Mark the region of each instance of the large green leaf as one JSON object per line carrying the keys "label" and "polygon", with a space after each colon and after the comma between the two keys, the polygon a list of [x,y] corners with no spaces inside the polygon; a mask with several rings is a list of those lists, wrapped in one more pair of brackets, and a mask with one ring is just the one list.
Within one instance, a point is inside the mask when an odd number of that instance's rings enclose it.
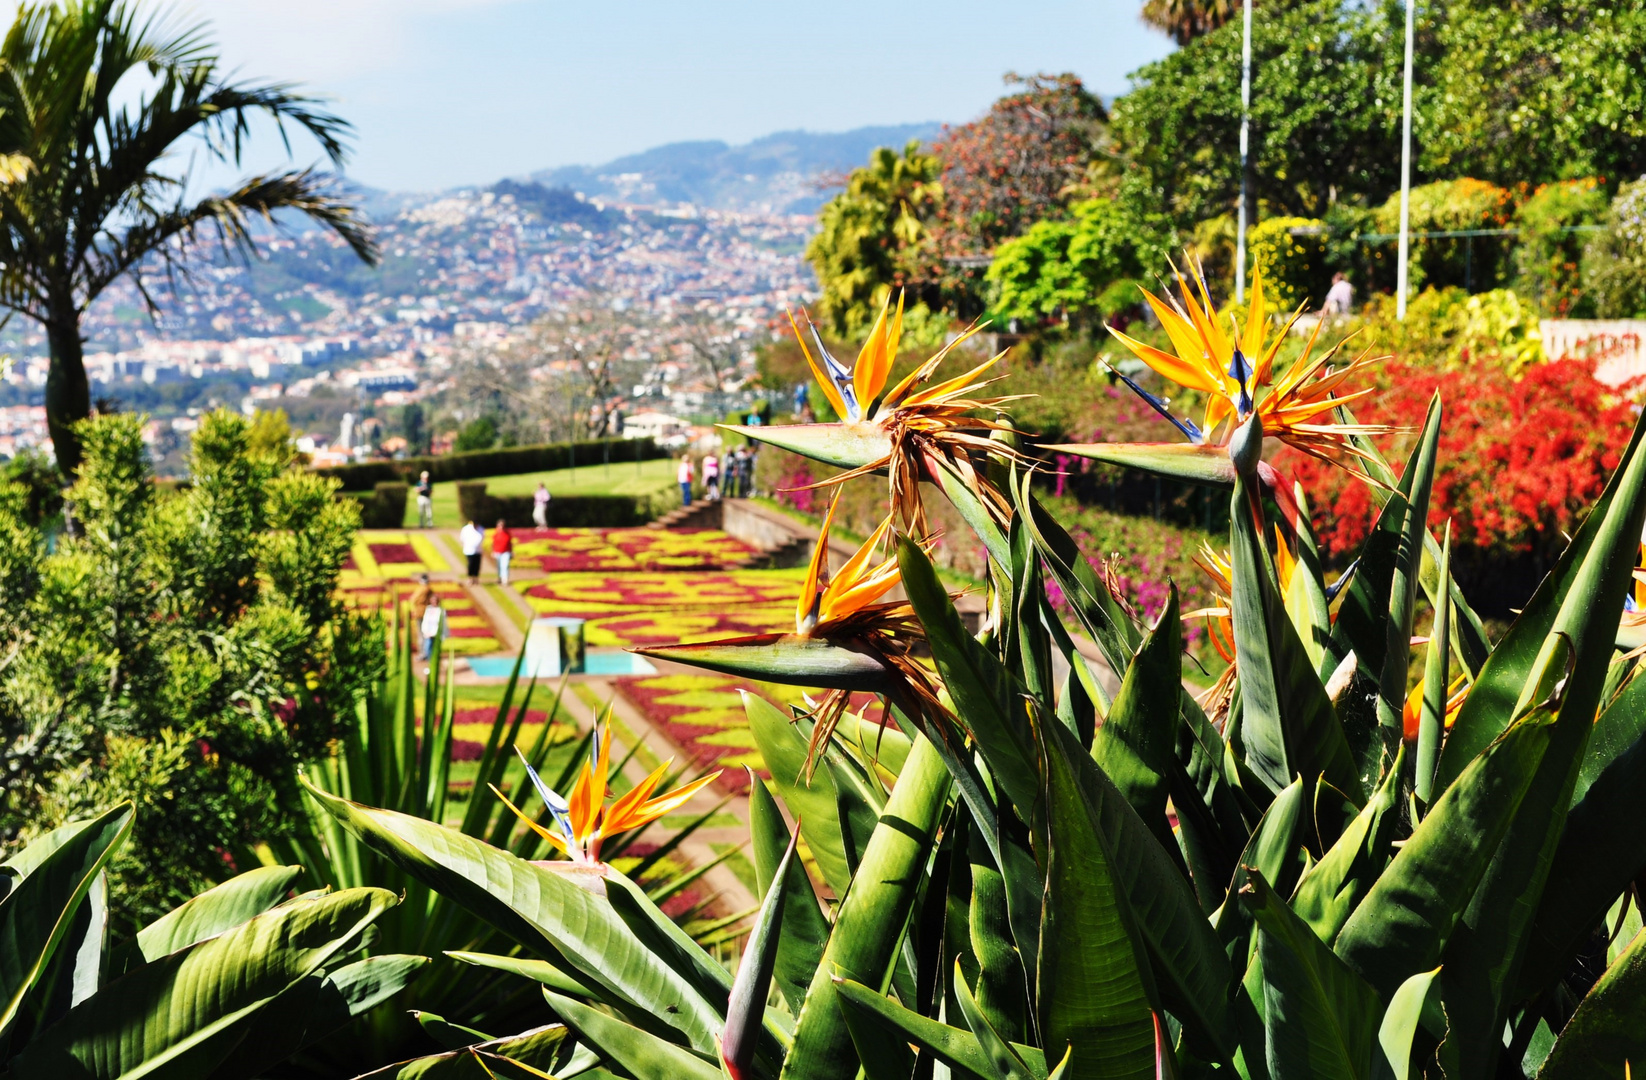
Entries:
{"label": "large green leaf", "polygon": [[[869,1023],[882,1025],[896,1032],[907,1042],[919,1046],[937,1060],[960,1073],[990,1080],[1007,1080],[1006,1076],[997,1071],[975,1035],[968,1030],[949,1026],[904,1008],[866,986],[851,980],[842,980],[838,985],[839,998],[847,1009]],[[1024,1062],[1037,1080],[1047,1076],[1043,1052],[1030,1047],[1010,1043],[1012,1052]]]}
{"label": "large green leaf", "polygon": [[507,1070],[507,1062],[518,1062],[545,1074],[566,1056],[567,1028],[560,1024],[549,1024],[512,1036],[473,1045],[460,1050],[427,1056],[391,1065],[356,1078],[362,1080],[487,1080],[523,1078],[533,1074]]}
{"label": "large green leaf", "polygon": [[800,824],[800,829],[825,882],[837,898],[844,896],[851,881],[854,859],[847,859],[846,823],[841,820],[841,801],[833,773],[819,762],[815,771],[811,768],[809,741],[791,718],[756,694],[744,691],[742,697],[749,728],[779,796]]}
{"label": "large green leaf", "polygon": [[[766,891],[755,923],[750,932],[729,997],[725,1026],[720,1042],[720,1054],[725,1070],[738,1080],[749,1075],[759,1041],[773,974],[777,960],[785,906],[792,886],[787,872],[791,865],[799,837],[797,832],[790,837]],[[815,901],[808,882],[795,897],[797,903]]]}
{"label": "large green leaf", "polygon": [[[1597,721],[1579,780],[1582,793],[1567,818],[1529,934],[1514,1000],[1525,1000],[1550,986],[1569,969],[1571,961],[1617,896],[1646,868],[1646,829],[1619,825],[1646,820],[1646,729],[1646,680],[1638,677]],[[1603,759],[1606,764],[1585,784],[1582,779]],[[1618,743],[1632,735],[1633,740],[1618,753]],[[1602,747],[1607,757],[1597,759],[1596,747]]]}
{"label": "large green leaf", "polygon": [[[1026,513],[1019,511],[1027,528],[1080,623],[1098,645],[1111,669],[1116,672],[1125,671],[1138,646],[1141,637],[1131,618],[1126,614],[1068,532],[1038,501],[1030,498]],[[1099,696],[1099,704],[1108,704]]]}
{"label": "large green leaf", "polygon": [[1560,1034],[1538,1078],[1542,1080],[1589,1080],[1604,1077],[1624,1078],[1627,1064],[1646,1064],[1646,930],[1636,934],[1626,950],[1610,966],[1585,998]]}
{"label": "large green leaf", "polygon": [[356,889],[297,901],[257,916],[231,930],[150,963],[111,983],[32,1041],[10,1066],[17,1080],[60,1080],[65,1076],[107,1079],[160,1074],[198,1077],[209,1074],[249,1030],[261,1010],[339,956],[345,947],[356,947],[362,932],[398,899],[384,890]]}
{"label": "large green leaf", "polygon": [[1239,897],[1258,923],[1258,953],[1263,969],[1264,1016],[1269,1071],[1276,1080],[1371,1080],[1381,1003],[1374,989],[1348,968],[1270,888],[1261,874],[1253,872]]}
{"label": "large green leaf", "polygon": [[431,889],[445,895],[540,956],[602,989],[616,1004],[625,1002],[679,1032],[700,1052],[711,1053],[724,1016],[695,989],[690,980],[644,946],[608,901],[571,875],[520,859],[455,830],[396,812],[366,807],[310,789],[317,801],[364,844]]}
{"label": "large green leaf", "polygon": [[450,957],[463,963],[509,972],[540,983],[564,994],[580,996],[596,996],[587,983],[546,961],[523,957],[478,953],[455,950],[447,953]]}
{"label": "large green leaf", "polygon": [[[980,1008],[967,987],[957,962],[955,969],[955,977],[952,984],[961,1013],[968,1027],[977,1039],[981,1050],[994,1066],[997,1072],[1011,1080],[1035,1080],[1034,1070],[1027,1062],[994,1027],[989,1019]],[[1058,1037],[1051,1035],[1047,1038],[1055,1044]]]}
{"label": "large green leaf", "polygon": [[[1405,495],[1392,567],[1382,666],[1379,679],[1378,715],[1387,754],[1392,757],[1403,731],[1402,715],[1405,702],[1411,638],[1423,553],[1423,537],[1427,535],[1427,515],[1434,476],[1442,412],[1438,391],[1431,401],[1413,461],[1401,481]],[[1390,508],[1400,505],[1391,499]]]}
{"label": "large green leaf", "polygon": [[[1115,877],[1114,862],[1080,792],[1069,754],[1072,737],[1063,740],[1061,724],[1056,735],[1047,734],[1044,751],[1047,769],[1045,883],[1039,950],[1037,998],[1044,1045],[1056,1051],[1072,1046],[1072,1076],[1082,1078],[1150,1078],[1154,1070],[1153,993],[1147,952]],[[1164,696],[1169,708],[1175,705],[1175,682]],[[1127,698],[1124,685],[1115,707]]]}
{"label": "large green leaf", "polygon": [[1318,862],[1304,874],[1290,902],[1293,909],[1328,946],[1334,944],[1342,927],[1378,878],[1388,860],[1399,819],[1396,809],[1401,776],[1399,768],[1391,768],[1371,798]]}
{"label": "large green leaf", "polygon": [[0,866],[0,870],[12,883],[0,903],[0,1037],[10,1030],[28,994],[72,928],[78,906],[132,827],[133,807],[126,802],[93,819],[62,826],[38,840]]}
{"label": "large green leaf", "polygon": [[879,693],[887,693],[901,683],[899,673],[876,653],[869,649],[817,638],[804,638],[787,634],[766,634],[717,642],[638,648],[631,650],[642,655],[730,675],[795,686]]}
{"label": "large green leaf", "polygon": [[818,423],[805,425],[775,425],[757,426],[717,425],[724,430],[843,469],[857,469],[884,459],[891,453],[892,444],[885,430],[874,424],[860,423]]}
{"label": "large green leaf", "polygon": [[[1148,825],[1165,850],[1174,854],[1179,850],[1166,815],[1174,767],[1181,681],[1181,638],[1176,587],[1172,585],[1162,614],[1128,668],[1109,712],[1092,737],[1091,756]],[[1074,1065],[1077,1075],[1084,1067],[1077,1052]]]}
{"label": "large green leaf", "polygon": [[1444,792],[1344,924],[1333,947],[1339,956],[1383,995],[1392,995],[1407,977],[1438,966],[1441,956],[1533,780],[1553,737],[1555,716],[1547,702],[1522,717]]}
{"label": "large green leaf", "polygon": [[1239,675],[1241,736],[1245,744],[1247,764],[1273,793],[1282,790],[1300,775],[1310,787],[1319,776],[1360,804],[1365,800],[1358,770],[1331,703],[1278,595],[1274,570],[1264,538],[1262,509],[1253,488],[1238,480],[1231,505],[1232,594],[1231,607]]}
{"label": "large green leaf", "polygon": [[[961,721],[972,734],[996,784],[1024,821],[1031,820],[1039,793],[1040,780],[1033,741],[1022,702],[1023,686],[1006,670],[997,657],[967,632],[929,561],[919,547],[906,539],[899,541],[899,565],[905,592],[926,630],[936,666]],[[993,817],[992,805],[972,805],[974,817],[985,822]]]}
{"label": "large green leaf", "polygon": [[1629,590],[1646,515],[1646,454],[1636,452],[1622,462],[1622,479],[1565,598],[1539,658],[1540,665],[1566,653],[1555,688],[1531,685],[1523,689],[1518,708],[1548,692],[1559,704],[1551,742],[1522,801],[1512,813],[1510,826],[1462,920],[1462,928],[1444,953],[1442,980],[1448,1008],[1448,1033],[1442,1056],[1455,1055],[1464,1077],[1490,1077],[1505,1023],[1517,1002],[1508,999],[1516,985],[1532,918],[1537,910],[1566,817],[1585,748],[1599,707],[1625,597]]}
{"label": "large green leaf", "polygon": [[1084,814],[1089,831],[1100,837],[1112,864],[1112,878],[1121,885],[1135,928],[1147,948],[1150,970],[1162,1004],[1182,1022],[1189,1038],[1201,1048],[1204,1056],[1228,1059],[1235,1043],[1228,1012],[1229,965],[1221,945],[1180,870],[1132,808],[1062,724],[1048,723],[1043,728],[1047,742],[1058,741],[1071,768],[1080,812]]}
{"label": "large green leaf", "polygon": [[883,986],[889,978],[930,855],[939,820],[947,802],[949,773],[930,741],[921,736],[915,744],[863,856],[860,868],[841,904],[824,954],[795,1027],[793,1043],[781,1075],[810,1080],[849,1080],[858,1071],[858,1056],[846,1025],[834,980],[836,976]]}
{"label": "large green leaf", "polygon": [[[1444,789],[1478,756],[1511,722],[1550,633],[1625,478],[1627,464],[1634,460],[1646,428],[1646,413],[1637,423],[1616,472],[1548,576],[1542,582],[1482,668],[1458,714],[1444,744],[1436,776],[1436,789]],[[1621,605],[1621,592],[1615,599]],[[1616,619],[1610,629],[1615,632]]]}
{"label": "large green leaf", "polygon": [[830,933],[804,867],[798,862],[783,862],[789,834],[780,811],[764,781],[750,772],[749,821],[757,883],[763,895],[773,888],[778,868],[783,866],[784,886],[791,896],[784,906],[775,966],[776,985],[793,1014],[798,1015],[808,987],[820,963]]}
{"label": "large green leaf", "polygon": [[280,903],[304,871],[302,866],[268,866],[248,871],[198,895],[146,926],[131,940],[115,950],[111,958],[111,976],[115,978],[131,969],[234,927]]}
{"label": "large green leaf", "polygon": [[1380,1047],[1396,1080],[1408,1080],[1414,1043],[1418,1029],[1424,1024],[1427,1015],[1432,1023],[1443,1026],[1444,1017],[1440,1012],[1436,982],[1439,969],[1413,975],[1405,981],[1392,997],[1379,1027],[1378,1038]]}
{"label": "large green leaf", "polygon": [[[1434,775],[1444,735],[1444,722],[1450,684],[1449,664],[1451,607],[1448,594],[1440,591],[1434,611],[1434,619],[1427,651],[1416,757],[1416,771],[1413,790],[1422,805],[1427,806],[1433,799]],[[1448,523],[1439,573],[1448,578],[1450,574],[1450,527]]]}
{"label": "large green leaf", "polygon": [[236,1048],[212,1073],[213,1080],[233,1080],[258,1075],[273,1062],[281,1061],[343,1028],[350,1020],[389,1000],[407,985],[430,963],[427,957],[390,954],[365,958],[299,981],[259,1012]]}
{"label": "large green leaf", "polygon": [[721,1070],[707,1059],[578,1002],[544,988],[544,996],[559,1017],[585,1041],[596,1048],[603,1057],[615,1062],[627,1073],[639,1080],[722,1080]]}

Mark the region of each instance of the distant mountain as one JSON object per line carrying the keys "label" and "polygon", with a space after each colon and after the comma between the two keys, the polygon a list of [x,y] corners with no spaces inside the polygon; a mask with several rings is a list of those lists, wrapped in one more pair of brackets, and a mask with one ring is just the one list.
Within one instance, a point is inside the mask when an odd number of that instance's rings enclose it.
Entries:
{"label": "distant mountain", "polygon": [[570,188],[590,197],[658,205],[688,203],[704,208],[758,210],[768,212],[813,213],[830,195],[818,187],[819,178],[844,173],[864,163],[872,149],[882,146],[901,148],[911,139],[932,140],[941,132],[941,124],[929,122],[904,125],[865,127],[842,133],[779,132],[736,147],[720,141],[681,142],[657,147],[598,166],[571,166],[536,172],[528,178],[546,186]]}

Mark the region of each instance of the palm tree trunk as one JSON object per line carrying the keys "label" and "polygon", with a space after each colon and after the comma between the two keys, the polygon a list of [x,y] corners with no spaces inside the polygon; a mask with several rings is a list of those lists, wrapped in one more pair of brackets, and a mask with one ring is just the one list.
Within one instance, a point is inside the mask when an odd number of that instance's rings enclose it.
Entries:
{"label": "palm tree trunk", "polygon": [[72,482],[81,460],[81,445],[73,426],[90,415],[89,384],[83,361],[83,344],[77,316],[70,305],[69,313],[48,322],[46,328],[50,351],[50,362],[45,391],[45,401],[48,429],[53,442],[57,462],[64,479]]}

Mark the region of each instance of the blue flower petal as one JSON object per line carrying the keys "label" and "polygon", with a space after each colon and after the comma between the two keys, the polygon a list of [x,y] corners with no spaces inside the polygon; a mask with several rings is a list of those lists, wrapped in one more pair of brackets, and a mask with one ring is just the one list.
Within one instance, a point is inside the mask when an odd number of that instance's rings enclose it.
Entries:
{"label": "blue flower petal", "polygon": [[1111,366],[1105,364],[1108,369],[1126,383],[1130,389],[1148,403],[1151,407],[1175,426],[1193,442],[1198,444],[1204,441],[1204,434],[1191,420],[1181,419],[1172,414],[1166,402],[1143,388],[1126,374]]}

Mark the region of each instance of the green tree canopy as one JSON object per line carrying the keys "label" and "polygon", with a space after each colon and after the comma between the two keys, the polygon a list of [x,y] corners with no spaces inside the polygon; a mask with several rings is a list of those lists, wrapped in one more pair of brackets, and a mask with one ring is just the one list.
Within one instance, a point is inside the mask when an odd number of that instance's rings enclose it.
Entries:
{"label": "green tree canopy", "polygon": [[927,234],[927,226],[943,196],[940,159],[922,149],[918,140],[911,140],[900,154],[886,147],[874,150],[867,165],[851,172],[844,191],[825,204],[819,215],[819,230],[808,246],[806,256],[813,266],[822,289],[817,310],[832,333],[846,338],[861,335],[873,321],[889,290],[922,281],[920,246]]}
{"label": "green tree canopy", "polygon": [[382,635],[341,608],[333,594],[358,523],[357,503],[333,498],[338,483],[292,468],[290,446],[263,447],[249,421],[222,410],[205,416],[192,444],[189,487],[170,493],[154,484],[136,415],[99,416],[79,425],[86,457],[68,497],[74,529],[48,554],[45,534],[28,521],[26,489],[19,483],[0,484],[0,644],[11,659],[0,675],[0,738],[9,766],[0,782],[0,833],[37,832],[127,798],[139,805],[137,836],[113,867],[131,918],[159,911],[228,872],[230,855],[289,830],[301,810],[296,765],[323,752],[334,734],[334,717],[381,663]]}
{"label": "green tree canopy", "polygon": [[1018,320],[1023,330],[1048,324],[1081,327],[1092,317],[1105,318],[1140,301],[1137,284],[1151,268],[1164,263],[1166,245],[1155,223],[1140,221],[1114,200],[1100,198],[1074,203],[1070,217],[1037,222],[1023,235],[999,244],[987,273],[994,315],[1001,321]]}
{"label": "green tree canopy", "polygon": [[[1448,0],[1418,9],[1413,130],[1416,183],[1468,176],[1509,188],[1585,176],[1603,176],[1610,185],[1646,171],[1646,88],[1631,69],[1646,52],[1646,10],[1594,0]],[[1399,4],[1318,0],[1300,6],[1261,6],[1253,20],[1252,175],[1262,213],[1324,219],[1335,202],[1375,208],[1399,188],[1403,10]],[[1138,175],[1127,191],[1166,210],[1184,228],[1231,210],[1239,189],[1241,26],[1236,19],[1133,74],[1133,88],[1115,102],[1112,124],[1118,147]]]}

